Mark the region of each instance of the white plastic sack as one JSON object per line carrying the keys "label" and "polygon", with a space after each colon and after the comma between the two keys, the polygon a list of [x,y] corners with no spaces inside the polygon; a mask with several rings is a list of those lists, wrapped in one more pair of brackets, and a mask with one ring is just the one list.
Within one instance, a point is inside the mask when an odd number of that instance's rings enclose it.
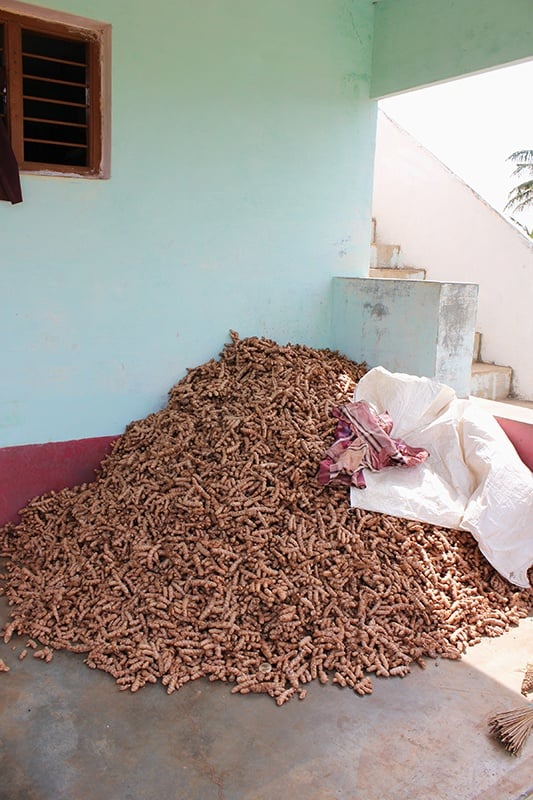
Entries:
{"label": "white plastic sack", "polygon": [[494,418],[467,400],[458,400],[452,388],[426,378],[391,372],[376,366],[358,382],[353,400],[367,400],[379,414],[388,410],[394,422],[392,437],[402,439],[410,446],[427,448],[431,456],[422,464],[408,469],[393,467],[375,473],[365,470],[366,490],[351,488],[351,504],[355,507],[471,532],[476,539],[483,554],[499,573],[515,585],[525,588],[529,586],[527,571],[533,564],[533,473],[523,464],[509,440]]}

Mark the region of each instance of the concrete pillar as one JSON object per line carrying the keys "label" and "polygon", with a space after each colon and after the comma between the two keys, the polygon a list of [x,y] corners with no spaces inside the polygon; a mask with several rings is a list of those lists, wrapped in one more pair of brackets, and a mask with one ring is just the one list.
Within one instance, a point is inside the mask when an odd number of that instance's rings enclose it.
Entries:
{"label": "concrete pillar", "polygon": [[477,307],[478,288],[477,284],[369,278],[339,278],[333,278],[332,307],[333,327],[332,334],[334,347],[356,361],[366,361],[369,367],[382,366],[391,371],[433,378],[452,387],[459,397],[468,397],[470,392],[470,379]]}

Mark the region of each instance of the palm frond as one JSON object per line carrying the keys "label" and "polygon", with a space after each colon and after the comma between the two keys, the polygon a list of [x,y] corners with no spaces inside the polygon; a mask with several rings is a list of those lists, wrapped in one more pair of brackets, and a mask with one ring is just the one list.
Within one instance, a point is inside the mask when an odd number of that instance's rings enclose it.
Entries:
{"label": "palm frond", "polygon": [[509,156],[507,160],[516,164],[515,168],[511,174],[512,177],[519,177],[525,174],[533,176],[533,150],[519,150],[521,151],[516,151]]}
{"label": "palm frond", "polygon": [[525,163],[519,163],[511,173],[511,177],[518,177],[523,176],[524,172],[527,175],[533,175],[533,164]]}
{"label": "palm frond", "polygon": [[533,230],[530,231],[525,224],[524,224],[517,219],[511,216],[510,217],[511,221],[519,228],[530,238],[533,239]]}
{"label": "palm frond", "polygon": [[511,210],[516,212],[520,212],[533,205],[533,178],[520,184],[511,191],[508,196],[508,200],[504,210]]}
{"label": "palm frond", "polygon": [[506,159],[513,162],[523,162],[527,164],[533,164],[533,150],[520,150],[513,153]]}

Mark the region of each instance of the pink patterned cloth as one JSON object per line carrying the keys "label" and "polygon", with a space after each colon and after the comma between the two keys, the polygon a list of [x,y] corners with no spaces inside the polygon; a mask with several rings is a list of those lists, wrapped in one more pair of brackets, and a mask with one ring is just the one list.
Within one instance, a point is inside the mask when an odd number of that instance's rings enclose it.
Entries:
{"label": "pink patterned cloth", "polygon": [[401,440],[390,438],[393,422],[387,411],[379,415],[364,399],[333,409],[332,414],[338,421],[334,443],[326,452],[325,457],[320,463],[317,479],[323,485],[333,482],[354,486],[361,489],[366,488],[363,472],[364,468],[377,471],[389,466],[414,466],[425,461],[429,454],[425,449],[411,447]]}

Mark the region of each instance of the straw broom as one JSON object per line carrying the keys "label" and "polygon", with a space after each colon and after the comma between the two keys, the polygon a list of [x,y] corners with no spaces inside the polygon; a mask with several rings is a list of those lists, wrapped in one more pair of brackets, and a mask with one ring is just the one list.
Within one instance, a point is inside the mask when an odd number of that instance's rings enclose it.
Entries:
{"label": "straw broom", "polygon": [[489,726],[490,732],[498,738],[509,752],[518,757],[522,749],[533,726],[533,703],[530,703],[526,706],[497,714],[489,719]]}

